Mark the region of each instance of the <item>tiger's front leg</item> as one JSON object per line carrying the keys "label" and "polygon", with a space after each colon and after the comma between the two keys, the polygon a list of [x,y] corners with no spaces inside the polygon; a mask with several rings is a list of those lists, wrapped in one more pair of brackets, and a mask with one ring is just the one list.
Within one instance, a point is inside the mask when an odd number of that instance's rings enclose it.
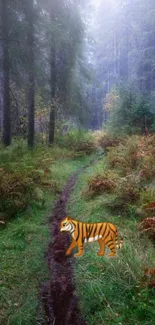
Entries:
{"label": "tiger's front leg", "polygon": [[83,255],[84,251],[84,246],[82,242],[78,242],[78,253],[74,254],[75,257],[79,257]]}
{"label": "tiger's front leg", "polygon": [[72,242],[68,248],[66,252],[66,256],[70,255],[72,250],[77,246],[77,243],[73,238]]}

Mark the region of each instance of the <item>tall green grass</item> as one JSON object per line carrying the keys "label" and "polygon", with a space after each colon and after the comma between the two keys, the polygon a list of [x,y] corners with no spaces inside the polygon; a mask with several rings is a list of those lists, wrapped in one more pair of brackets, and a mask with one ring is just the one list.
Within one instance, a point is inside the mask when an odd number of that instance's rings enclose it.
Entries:
{"label": "tall green grass", "polygon": [[81,220],[87,222],[109,221],[114,223],[118,226],[119,234],[124,237],[124,241],[122,249],[117,251],[117,255],[112,258],[107,256],[108,250],[107,248],[104,257],[98,257],[97,254],[99,247],[98,243],[86,244],[84,254],[81,258],[77,259],[74,272],[81,310],[85,317],[89,325],[112,325],[116,324],[123,325],[151,325],[155,324],[155,291],[141,286],[141,281],[145,267],[155,267],[155,251],[151,242],[147,238],[141,238],[137,228],[137,221],[134,214],[130,215],[130,218],[122,215],[112,215],[104,206],[104,202],[108,200],[108,195],[104,194],[96,197],[87,197],[83,194],[87,189],[89,177],[102,171],[103,172],[105,160],[102,160],[86,170],[84,174],[80,176],[73,194],[72,195],[68,209],[68,214],[77,220]]}
{"label": "tall green grass", "polygon": [[[44,188],[42,196],[44,204],[40,204],[40,200],[33,202],[28,202],[27,208],[22,212],[17,212],[14,218],[10,219],[5,225],[1,225],[0,236],[0,325],[31,325],[42,324],[42,314],[39,301],[40,283],[48,280],[48,273],[47,262],[45,259],[45,254],[50,238],[48,227],[48,218],[51,214],[53,204],[59,193],[53,191],[49,188]],[[89,158],[76,159],[72,158],[72,151],[56,147],[50,148],[37,147],[34,151],[30,151],[22,144],[14,144],[11,148],[3,149],[0,154],[0,164],[1,168],[5,167],[5,169],[18,172],[21,168],[23,174],[25,174],[29,168],[33,170],[37,169],[41,170],[47,167],[51,170],[48,176],[49,183],[55,181],[58,186],[60,192],[63,189],[69,177],[79,168],[89,160]],[[46,160],[48,158],[48,165]]]}
{"label": "tall green grass", "polygon": [[[20,324],[25,325],[36,324],[37,318],[37,306],[39,309],[39,282],[48,278],[48,270],[44,258],[45,249],[48,243],[49,234],[48,232],[47,217],[49,212],[49,208],[54,198],[52,197],[46,196],[46,207],[41,211],[34,207],[30,211],[23,214],[9,224],[6,229],[1,232],[0,249],[0,265],[1,270],[0,275],[0,324],[9,325],[16,325]],[[39,320],[38,318],[38,324],[40,324]]]}

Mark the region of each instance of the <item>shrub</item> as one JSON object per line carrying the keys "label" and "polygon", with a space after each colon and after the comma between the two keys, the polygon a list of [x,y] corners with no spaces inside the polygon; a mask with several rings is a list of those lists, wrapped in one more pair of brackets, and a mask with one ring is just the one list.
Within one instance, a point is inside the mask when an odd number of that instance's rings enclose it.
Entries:
{"label": "shrub", "polygon": [[101,148],[106,149],[110,147],[115,147],[119,145],[120,141],[120,139],[110,134],[104,133],[104,135],[103,135],[98,138],[98,143]]}
{"label": "shrub", "polygon": [[[148,186],[148,187],[143,188],[140,193],[140,199],[139,204],[147,214],[147,212],[150,213],[152,212],[150,211],[154,211],[153,205],[154,203],[155,193],[155,189],[152,187]],[[152,205],[152,209],[151,207]]]}
{"label": "shrub", "polygon": [[44,191],[48,189],[53,193],[59,192],[60,190],[59,180],[55,178],[55,175],[52,166],[56,159],[66,157],[73,152],[62,149],[48,148],[38,147],[32,151],[27,149],[25,145],[19,143],[15,143],[12,147],[1,150],[0,155],[0,220],[2,223],[10,218],[14,217],[18,213],[35,203],[40,205],[44,204]]}
{"label": "shrub", "polygon": [[16,170],[11,172],[1,168],[0,173],[0,210],[1,214],[5,216],[5,219],[11,218],[19,212],[26,208],[34,202],[44,204],[44,189],[48,187],[51,191],[56,192],[57,190],[57,185],[55,181],[45,182],[46,177],[43,171],[34,171],[28,172],[24,170],[20,172]]}
{"label": "shrub", "polygon": [[109,147],[114,147],[118,145],[119,143],[119,141],[115,139],[110,138],[106,136],[105,136],[103,137],[99,140],[99,142],[100,146],[105,149]]}
{"label": "shrub", "polygon": [[139,184],[132,174],[130,177],[122,177],[118,179],[117,185],[113,193],[114,194],[111,198],[110,196],[108,201],[104,203],[106,207],[110,208],[111,211],[117,213],[127,215],[135,214],[135,210],[136,204],[139,200],[140,196],[140,189]]}
{"label": "shrub", "polygon": [[89,155],[93,153],[96,149],[95,143],[93,140],[92,134],[89,132],[88,132],[81,130],[82,131],[76,130],[72,130],[65,135],[57,138],[57,142],[60,147],[64,148],[68,148],[74,151],[75,154],[76,152],[78,156],[86,154],[87,155]]}
{"label": "shrub", "polygon": [[141,280],[141,285],[142,287],[146,287],[146,286],[150,288],[155,288],[155,268],[145,268],[144,271],[144,275]]}
{"label": "shrub", "polygon": [[122,166],[124,171],[125,168],[128,171],[126,172],[133,170],[131,169],[135,169],[138,163],[139,158],[140,160],[138,147],[139,143],[139,137],[135,136],[127,138],[124,144],[118,144],[120,145],[116,148],[112,149],[109,153],[107,157],[108,161],[110,167],[115,168],[119,168],[119,170]]}
{"label": "shrub", "polygon": [[118,147],[111,149],[107,156],[108,166],[111,168],[117,169],[123,176],[125,176],[136,170],[137,174],[142,182],[150,179],[155,176],[155,166],[154,162],[155,150],[155,137],[153,136],[151,137],[133,136],[128,138],[127,138],[124,144],[119,144]]}
{"label": "shrub", "polygon": [[133,175],[129,175],[131,176],[125,178],[121,178],[120,182],[117,188],[117,197],[118,201],[121,201],[127,203],[133,202],[137,201],[140,197],[140,188],[138,183],[136,179],[133,178]]}
{"label": "shrub", "polygon": [[38,195],[34,185],[35,185],[32,176],[31,177],[28,175],[24,173],[14,172],[8,172],[4,170],[0,172],[0,211],[5,213],[10,217],[14,215],[18,212],[22,210],[27,207],[28,204],[34,200],[36,200],[40,198]]}
{"label": "shrub", "polygon": [[108,193],[113,192],[117,184],[117,175],[113,173],[111,173],[106,171],[103,175],[96,175],[89,179],[88,184],[89,190],[88,188],[88,193],[92,195],[95,195],[100,194],[106,192]]}
{"label": "shrub", "polygon": [[140,222],[140,227],[141,233],[143,233],[144,235],[144,233],[148,235],[150,239],[153,239],[151,240],[155,241],[155,217],[151,217],[143,219],[141,223]]}
{"label": "shrub", "polygon": [[127,137],[115,147],[110,148],[107,157],[105,166],[108,171],[102,173],[102,171],[88,180],[88,193],[92,195],[97,195],[105,192],[110,194],[106,201],[104,197],[104,205],[117,212],[131,215],[144,216],[148,216],[148,212],[144,208],[145,205],[153,202],[155,193],[152,186],[147,185],[152,182],[155,176],[155,166],[154,162],[155,152],[155,135],[147,136],[141,136],[136,135],[129,137]]}
{"label": "shrub", "polygon": [[155,201],[154,201],[150,203],[145,206],[145,210],[149,210],[150,212],[150,210],[155,211]]}
{"label": "shrub", "polygon": [[144,134],[147,126],[148,129],[150,129],[154,122],[154,115],[151,111],[152,107],[150,102],[145,99],[141,94],[134,90],[129,88],[123,88],[118,91],[117,95],[118,97],[117,102],[114,108],[110,112],[110,116],[108,126],[109,131],[116,135],[117,134],[126,134],[130,135],[135,134]]}
{"label": "shrub", "polygon": [[83,154],[90,155],[96,150],[93,142],[91,141],[83,141],[85,142],[78,143],[74,149],[78,155],[78,156],[81,155],[83,156]]}

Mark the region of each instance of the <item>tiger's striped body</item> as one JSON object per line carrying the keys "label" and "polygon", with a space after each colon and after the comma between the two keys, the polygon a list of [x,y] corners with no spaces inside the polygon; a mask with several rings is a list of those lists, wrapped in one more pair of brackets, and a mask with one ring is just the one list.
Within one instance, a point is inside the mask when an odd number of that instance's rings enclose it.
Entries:
{"label": "tiger's striped body", "polygon": [[118,244],[118,233],[117,228],[114,224],[105,222],[103,223],[86,223],[80,222],[69,217],[66,217],[61,223],[60,230],[61,232],[65,231],[70,233],[72,237],[72,242],[66,252],[66,255],[70,255],[72,249],[78,246],[78,253],[73,256],[79,257],[77,256],[82,256],[84,251],[84,243],[86,243],[98,241],[100,246],[100,251],[98,252],[98,256],[103,256],[104,254],[105,246],[106,244],[109,249],[110,247],[111,252],[108,256],[114,256],[116,252],[116,247],[119,248],[123,245],[122,244],[123,240],[120,241],[120,244]]}

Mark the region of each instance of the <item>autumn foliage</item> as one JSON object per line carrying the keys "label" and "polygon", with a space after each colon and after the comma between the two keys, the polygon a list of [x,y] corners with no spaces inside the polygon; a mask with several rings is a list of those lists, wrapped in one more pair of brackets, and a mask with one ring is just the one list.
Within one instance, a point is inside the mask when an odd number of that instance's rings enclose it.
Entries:
{"label": "autumn foliage", "polygon": [[86,132],[82,130],[80,131],[79,131],[75,129],[69,131],[63,136],[59,136],[57,139],[57,143],[60,147],[65,148],[67,148],[73,151],[75,155],[75,157],[78,157],[86,155],[90,155],[96,151],[96,144],[92,135],[90,132]]}
{"label": "autumn foliage", "polygon": [[41,207],[45,202],[45,190],[49,190],[50,192],[55,194],[60,192],[60,187],[59,182],[53,173],[53,167],[55,160],[61,158],[65,158],[71,155],[71,151],[66,151],[59,149],[52,149],[40,147],[33,151],[27,150],[23,144],[16,145],[11,148],[1,150],[0,161],[0,224],[4,223],[8,220],[27,208],[30,208],[33,203]]}
{"label": "autumn foliage", "polygon": [[[109,193],[109,198],[106,203],[104,199],[104,204],[116,212],[126,214],[133,212],[139,216],[148,217],[154,207],[153,199],[155,196],[155,191],[152,182],[155,182],[155,135],[141,136],[135,135],[130,137],[126,137],[121,140],[114,139],[112,143],[111,137],[108,135],[104,135],[104,139],[106,139],[109,149],[106,156],[106,167],[100,174],[94,175],[88,180],[88,193],[95,195],[101,194],[105,192]],[[104,140],[100,137],[97,141]]]}
{"label": "autumn foliage", "polygon": [[155,241],[155,217],[149,217],[144,219],[143,219],[140,224],[140,229],[142,233],[146,233],[151,239]]}
{"label": "autumn foliage", "polygon": [[119,145],[120,141],[121,140],[117,137],[112,136],[114,135],[110,135],[106,133],[101,133],[100,137],[98,137],[98,144],[101,148],[106,149],[110,148],[111,147],[115,147]]}
{"label": "autumn foliage", "polygon": [[111,174],[107,172],[106,172],[102,175],[97,175],[91,178],[88,182],[89,192],[93,194],[100,194],[104,192],[109,192],[107,193],[113,192],[116,186],[116,178],[114,175],[113,180]]}

